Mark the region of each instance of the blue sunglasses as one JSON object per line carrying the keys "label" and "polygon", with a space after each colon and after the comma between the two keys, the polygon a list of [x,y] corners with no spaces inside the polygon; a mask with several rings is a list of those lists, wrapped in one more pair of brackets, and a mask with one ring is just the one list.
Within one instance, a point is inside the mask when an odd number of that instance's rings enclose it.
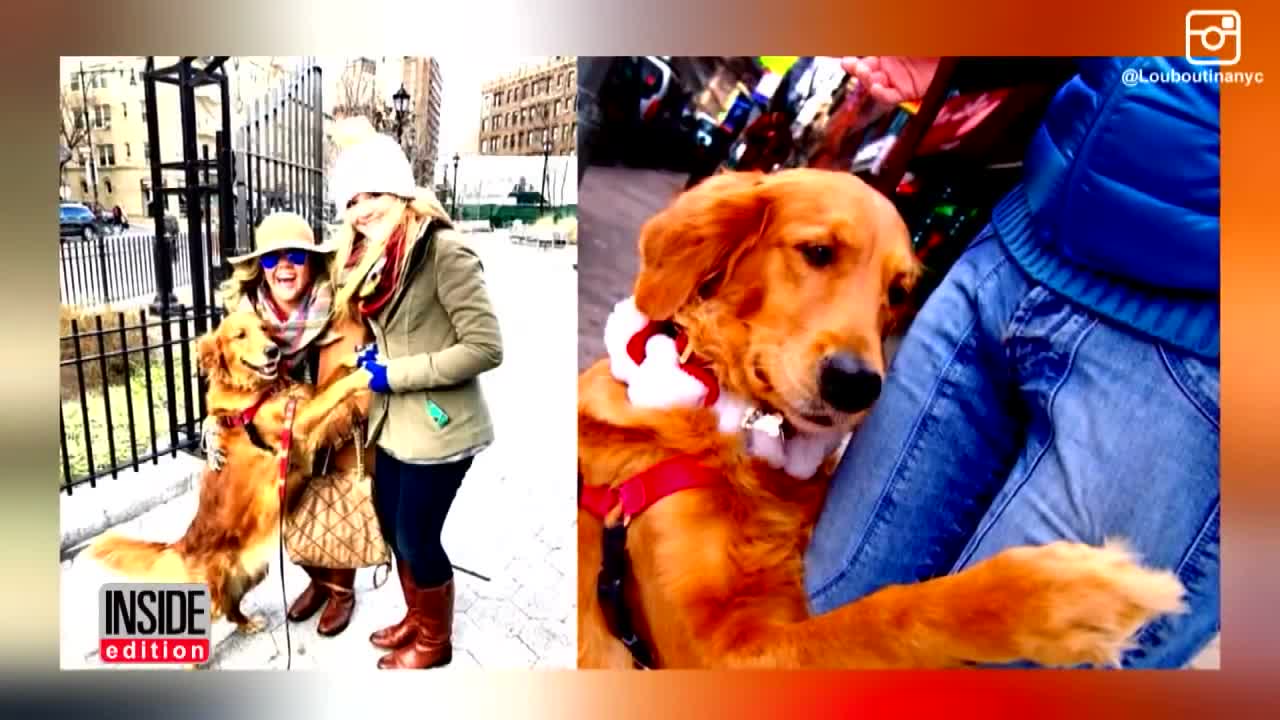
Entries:
{"label": "blue sunglasses", "polygon": [[281,257],[287,258],[290,263],[294,265],[302,265],[307,261],[308,251],[297,249],[290,249],[271,253],[265,254],[260,257],[260,262],[263,268],[269,270],[275,267],[278,263]]}

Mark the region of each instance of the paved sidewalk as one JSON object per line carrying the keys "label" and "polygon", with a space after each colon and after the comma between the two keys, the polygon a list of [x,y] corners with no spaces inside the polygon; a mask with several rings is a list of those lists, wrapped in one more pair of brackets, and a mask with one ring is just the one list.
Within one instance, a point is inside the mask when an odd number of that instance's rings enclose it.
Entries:
{"label": "paved sidewalk", "polygon": [[[481,379],[496,422],[497,441],[477,459],[463,484],[445,527],[444,544],[454,564],[491,578],[488,582],[459,571],[455,575],[457,587],[453,668],[570,668],[575,664],[575,545],[576,370],[574,366],[577,288],[573,250],[542,250],[512,245],[502,233],[472,235],[472,242],[485,263],[487,284],[499,313],[505,348],[504,365]],[[374,590],[372,570],[358,574],[356,608],[350,627],[337,638],[321,638],[315,632],[316,619],[288,626],[293,669],[336,670],[373,670],[381,653],[366,641],[372,630],[400,619],[405,607],[394,572],[384,585]],[[248,637],[215,629],[212,669],[285,669],[286,639],[279,567],[275,561],[266,580],[244,599],[245,609],[266,616],[269,630]],[[97,588],[110,579],[85,558],[72,556],[62,565],[62,668],[102,667],[97,656]],[[182,534],[196,509],[197,493],[188,492],[118,528],[143,539],[174,540]],[[286,559],[284,577],[290,601],[306,585],[306,575]]]}

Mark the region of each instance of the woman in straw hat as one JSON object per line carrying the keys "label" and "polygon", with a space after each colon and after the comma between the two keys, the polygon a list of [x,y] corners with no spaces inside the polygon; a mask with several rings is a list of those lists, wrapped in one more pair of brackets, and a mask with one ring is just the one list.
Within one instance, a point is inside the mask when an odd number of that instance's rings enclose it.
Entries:
{"label": "woman in straw hat", "polygon": [[475,456],[493,442],[493,427],[477,376],[501,364],[502,346],[498,323],[485,287],[480,260],[456,232],[432,192],[416,186],[408,159],[394,139],[374,132],[366,123],[354,141],[338,157],[331,179],[336,204],[344,213],[336,245],[336,314],[354,312],[371,328],[377,345],[360,356],[360,364],[372,373],[371,388],[375,393],[369,421],[369,437],[376,446],[373,496],[383,534],[394,554],[407,607],[405,619],[372,635],[373,645],[392,651],[379,660],[379,668],[430,668],[450,663],[454,596],[453,569],[441,543],[441,531],[455,495]]}
{"label": "woman in straw hat", "polygon": [[[294,380],[309,384],[324,384],[332,374],[343,370],[342,362],[365,340],[365,329],[357,322],[333,323],[333,287],[328,274],[334,247],[318,242],[308,221],[296,213],[278,212],[267,216],[257,228],[255,251],[228,259],[235,271],[221,289],[221,298],[227,311],[248,310],[259,315],[282,352],[282,366]],[[336,636],[348,626],[355,605],[355,568],[322,568],[303,564],[311,583],[288,607],[287,618],[294,622],[304,622],[324,607],[316,631],[323,636]],[[357,466],[357,448],[350,443],[333,452],[323,453],[317,458],[314,475],[348,471]],[[216,425],[206,425],[207,448],[217,448]],[[217,469],[224,460],[216,449],[207,454],[211,466]]]}

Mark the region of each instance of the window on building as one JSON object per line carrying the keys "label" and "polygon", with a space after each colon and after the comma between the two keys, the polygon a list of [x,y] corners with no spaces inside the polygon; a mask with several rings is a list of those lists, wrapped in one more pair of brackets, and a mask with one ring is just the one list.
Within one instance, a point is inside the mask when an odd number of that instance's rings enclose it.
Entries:
{"label": "window on building", "polygon": [[112,194],[113,190],[112,184],[109,178],[104,181],[105,190],[107,194]]}
{"label": "window on building", "polygon": [[70,82],[69,87],[71,91],[80,92],[80,82],[79,75],[72,75]]}
{"label": "window on building", "polygon": [[106,167],[115,165],[114,145],[109,144],[98,145],[99,165]]}
{"label": "window on building", "polygon": [[137,80],[136,69],[130,69],[130,86],[137,86]]}
{"label": "window on building", "polygon": [[106,129],[111,127],[111,107],[108,105],[99,105],[94,107],[94,127],[101,129]]}
{"label": "window on building", "polygon": [[87,112],[81,112],[78,108],[75,114],[75,130],[83,130],[85,126]]}
{"label": "window on building", "polygon": [[126,159],[131,159],[131,143],[125,143],[124,146],[126,154]]}
{"label": "window on building", "polygon": [[82,193],[83,195],[87,195],[89,192],[89,187],[87,181],[82,179],[81,181]]}

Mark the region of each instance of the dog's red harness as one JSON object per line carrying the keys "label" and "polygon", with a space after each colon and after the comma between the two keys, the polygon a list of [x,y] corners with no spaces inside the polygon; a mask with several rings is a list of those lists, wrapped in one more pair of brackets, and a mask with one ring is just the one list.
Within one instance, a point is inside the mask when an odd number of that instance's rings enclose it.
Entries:
{"label": "dog's red harness", "polygon": [[220,423],[225,427],[229,428],[242,426],[246,426],[252,423],[256,414],[261,408],[273,392],[269,391],[260,396],[251,406],[234,416],[223,416],[219,417]]}
{"label": "dog's red harness", "polygon": [[584,485],[580,493],[580,506],[602,520],[606,519],[614,509],[620,507],[623,519],[628,521],[665,497],[683,490],[719,485],[723,483],[722,477],[708,469],[689,456],[675,456],[656,464],[632,477],[616,488]]}

